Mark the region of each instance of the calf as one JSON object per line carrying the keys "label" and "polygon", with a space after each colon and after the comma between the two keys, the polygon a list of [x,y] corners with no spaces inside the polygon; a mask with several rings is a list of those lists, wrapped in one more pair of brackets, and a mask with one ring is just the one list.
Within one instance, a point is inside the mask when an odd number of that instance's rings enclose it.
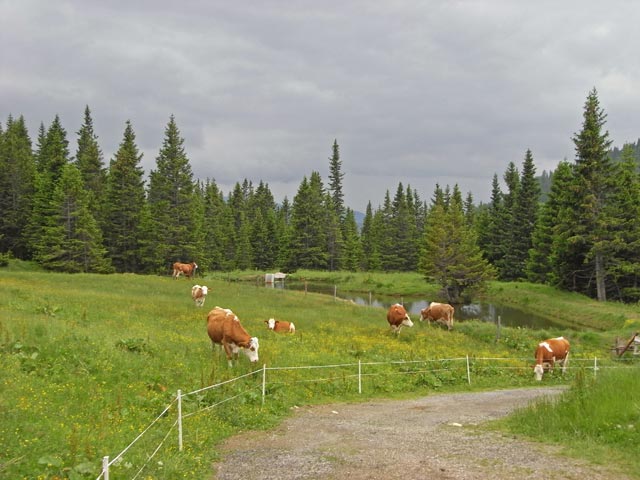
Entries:
{"label": "calf", "polygon": [[455,310],[454,307],[448,304],[444,304],[435,302],[431,302],[427,308],[421,310],[420,321],[428,320],[429,321],[434,321],[446,325],[448,330],[452,330],[453,326],[453,319]]}
{"label": "calf", "polygon": [[387,315],[387,320],[391,328],[392,332],[399,334],[401,329],[403,326],[412,327],[413,323],[410,318],[404,307],[400,304],[393,304],[389,309]]}
{"label": "calf", "polygon": [[222,345],[225,351],[228,361],[229,366],[233,365],[232,361],[235,356],[236,360],[241,349],[253,364],[258,361],[258,353],[259,345],[258,338],[250,336],[240,323],[238,317],[230,310],[216,306],[214,309],[209,312],[207,319],[207,331],[212,343]]}
{"label": "calf", "polygon": [[295,327],[294,323],[286,321],[277,320],[270,318],[269,320],[265,320],[265,324],[267,324],[268,329],[281,333],[295,333]]}
{"label": "calf", "polygon": [[569,356],[570,344],[564,337],[558,337],[545,340],[537,345],[535,353],[536,363],[534,367],[534,372],[536,380],[541,381],[545,371],[552,372],[556,361],[560,363],[562,367],[562,373],[565,374]]}
{"label": "calf", "polygon": [[192,287],[191,294],[192,298],[195,302],[196,306],[201,307],[204,305],[208,291],[208,287],[206,286],[195,285]]}

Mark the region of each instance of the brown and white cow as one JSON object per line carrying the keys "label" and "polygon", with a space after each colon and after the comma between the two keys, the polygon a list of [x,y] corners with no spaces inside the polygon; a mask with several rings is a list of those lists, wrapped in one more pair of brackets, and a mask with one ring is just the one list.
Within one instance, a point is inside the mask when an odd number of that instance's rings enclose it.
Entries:
{"label": "brown and white cow", "polygon": [[192,287],[191,294],[192,298],[195,302],[196,306],[201,307],[204,305],[208,291],[208,287],[206,286],[195,285]]}
{"label": "brown and white cow", "polygon": [[188,263],[188,264],[177,262],[173,263],[173,278],[176,279],[182,274],[187,278],[191,278],[195,273],[198,266],[195,262]]}
{"label": "brown and white cow", "polygon": [[563,337],[558,337],[549,339],[539,343],[535,352],[536,363],[534,368],[534,372],[536,380],[541,381],[545,371],[552,372],[556,361],[561,364],[563,374],[565,373],[569,357],[570,343]]}
{"label": "brown and white cow", "polygon": [[272,318],[268,319],[270,320],[265,320],[265,325],[266,323],[268,329],[281,333],[295,333],[295,326],[293,322],[278,320]]}
{"label": "brown and white cow", "polygon": [[438,322],[447,326],[448,330],[452,330],[455,310],[453,306],[436,302],[431,302],[428,307],[421,310],[420,322],[425,320]]}
{"label": "brown and white cow", "polygon": [[233,365],[232,358],[238,358],[241,349],[252,363],[258,362],[258,353],[259,345],[258,338],[250,336],[241,324],[237,316],[231,310],[217,306],[209,312],[207,319],[207,331],[212,343],[222,345],[225,351],[228,361],[229,366]]}
{"label": "brown and white cow", "polygon": [[388,311],[387,315],[387,319],[392,331],[397,334],[399,334],[401,329],[403,326],[412,327],[413,323],[410,318],[406,310],[403,305],[398,303],[391,306]]}

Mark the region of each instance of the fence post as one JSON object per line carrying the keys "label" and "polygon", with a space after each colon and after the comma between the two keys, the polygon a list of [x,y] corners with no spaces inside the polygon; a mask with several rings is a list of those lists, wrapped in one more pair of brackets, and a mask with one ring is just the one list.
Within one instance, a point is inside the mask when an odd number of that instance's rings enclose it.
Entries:
{"label": "fence post", "polygon": [[334,301],[338,300],[337,299],[337,287],[338,286],[334,285]]}
{"label": "fence post", "polygon": [[109,480],[109,456],[104,456],[103,458],[102,467],[102,471],[104,480]]}
{"label": "fence post", "polygon": [[264,406],[265,401],[266,387],[266,364],[263,364],[262,386],[262,405]]}
{"label": "fence post", "polygon": [[358,389],[360,395],[362,393],[361,376],[361,361],[359,358],[358,363]]}
{"label": "fence post", "polygon": [[177,394],[177,399],[178,421],[178,433],[179,451],[183,451],[183,441],[182,418],[182,406],[181,402],[182,398],[181,390],[179,388]]}
{"label": "fence post", "polygon": [[598,371],[597,362],[597,357],[594,357],[594,379],[597,375],[597,369]]}
{"label": "fence post", "polygon": [[470,385],[471,383],[470,372],[469,357],[470,356],[466,355],[466,362],[467,374],[468,384]]}
{"label": "fence post", "polygon": [[371,306],[372,302],[372,293],[373,292],[369,291],[369,306]]}

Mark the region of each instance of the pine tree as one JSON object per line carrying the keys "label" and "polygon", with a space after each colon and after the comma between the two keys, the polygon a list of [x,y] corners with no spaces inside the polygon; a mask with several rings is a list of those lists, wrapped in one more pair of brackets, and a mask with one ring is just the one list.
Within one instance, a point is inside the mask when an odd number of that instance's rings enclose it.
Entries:
{"label": "pine tree", "polygon": [[219,189],[215,181],[207,179],[203,187],[204,223],[203,229],[204,233],[204,244],[205,264],[209,270],[222,270],[225,264],[224,260],[225,244],[228,234],[223,227],[224,211],[227,208],[224,202],[222,193]]}
{"label": "pine tree", "polygon": [[565,262],[557,251],[554,245],[558,245],[559,239],[556,226],[562,205],[566,202],[563,197],[568,194],[569,186],[573,182],[572,166],[566,161],[560,163],[554,173],[547,200],[542,206],[532,234],[532,247],[527,255],[526,270],[527,279],[533,282],[557,285],[561,265]]}
{"label": "pine tree", "polygon": [[363,255],[362,251],[362,247],[358,233],[358,228],[355,217],[355,213],[352,209],[348,208],[346,210],[344,224],[344,243],[343,268],[349,271],[356,271],[360,270]]}
{"label": "pine tree", "polygon": [[36,253],[36,260],[47,269],[72,273],[80,272],[99,273],[110,273],[112,269],[106,250],[103,246],[101,232],[90,210],[89,196],[83,183],[81,174],[75,165],[67,164],[62,167],[59,180],[56,185],[52,198],[52,209],[55,213],[45,228],[45,235],[39,244]]}
{"label": "pine tree", "polygon": [[519,187],[516,191],[513,207],[512,228],[509,234],[511,239],[507,257],[510,270],[509,277],[513,280],[526,278],[526,262],[529,252],[532,247],[532,237],[538,213],[538,202],[540,194],[540,188],[535,176],[535,167],[531,151],[527,149],[523,163],[522,172],[519,182]]}
{"label": "pine tree", "polygon": [[344,204],[343,183],[344,174],[341,170],[342,164],[339,152],[339,146],[336,138],[333,145],[333,153],[330,159],[329,176],[329,190],[332,200],[332,204],[336,214],[341,222],[344,218]]}
{"label": "pine tree", "polygon": [[516,201],[520,187],[518,170],[513,162],[510,162],[503,178],[507,187],[507,192],[503,194],[502,211],[502,216],[497,219],[496,225],[501,233],[503,234],[499,236],[501,256],[493,263],[497,267],[499,279],[509,281],[516,280],[518,273],[518,264],[521,259],[516,256],[522,252],[514,252],[514,237],[516,228],[515,207]]}
{"label": "pine tree", "polygon": [[504,216],[504,210],[505,210],[502,191],[501,191],[497,174],[494,174],[492,181],[492,191],[490,201],[483,224],[483,228],[478,229],[479,234],[478,243],[486,258],[491,265],[496,265],[505,254],[504,247]]}
{"label": "pine tree", "polygon": [[427,216],[419,266],[420,270],[428,281],[435,282],[442,286],[442,292],[449,302],[458,303],[462,300],[468,300],[475,294],[483,289],[487,281],[493,278],[495,274],[494,270],[482,256],[473,230],[466,225],[461,196],[457,184],[448,202],[445,197],[439,196]]}
{"label": "pine tree", "polygon": [[[98,138],[94,131],[93,121],[89,107],[86,105],[84,113],[84,122],[77,133],[78,137],[78,148],[76,154],[76,164],[82,175],[85,186],[92,195],[90,202],[90,208],[100,223],[104,223],[103,218],[104,211],[102,212],[104,193],[106,186],[106,170],[104,166],[103,155],[98,143]],[[105,231],[109,228],[105,227]]]}
{"label": "pine tree", "polygon": [[24,119],[21,115],[16,121],[9,115],[5,132],[0,131],[0,252],[11,252],[16,258],[29,259],[30,255],[26,233],[27,223],[31,212],[34,199],[36,170],[34,158],[31,149],[31,143]]}
{"label": "pine tree", "polygon": [[363,270],[368,271],[373,270],[372,263],[372,259],[376,251],[376,243],[373,234],[373,210],[370,200],[367,205],[361,231],[362,258],[361,267]]}
{"label": "pine tree", "polygon": [[610,199],[609,213],[612,219],[613,238],[610,244],[613,250],[609,264],[608,273],[612,280],[612,296],[624,302],[637,303],[640,299],[640,221],[640,175],[638,171],[638,165],[635,155],[633,145],[627,144],[622,149],[620,156],[620,162],[615,166],[616,188]]}
{"label": "pine tree", "polygon": [[152,270],[158,272],[165,272],[174,261],[192,262],[198,260],[198,253],[202,251],[203,236],[198,227],[195,204],[195,188],[191,167],[183,146],[184,141],[172,115],[166,128],[162,147],[156,160],[156,169],[151,171],[149,177],[148,199],[151,217],[150,234],[146,257]]}
{"label": "pine tree", "polygon": [[110,163],[109,172],[106,184],[105,199],[103,208],[105,224],[109,227],[104,229],[104,242],[116,271],[123,272],[139,273],[143,271],[141,247],[143,243],[143,233],[142,229],[144,209],[146,200],[144,186],[144,171],[140,165],[142,156],[137,147],[135,134],[130,121],[127,121],[120,146]]}
{"label": "pine tree", "polygon": [[328,267],[329,271],[338,270],[342,268],[342,260],[344,244],[342,229],[342,223],[336,211],[331,194],[327,192],[324,201],[325,217],[324,222],[326,226],[327,249],[328,259]]}
{"label": "pine tree", "polygon": [[326,269],[328,265],[327,236],[323,203],[325,193],[319,173],[314,171],[308,180],[305,175],[293,201],[291,219],[291,229],[288,247],[289,259],[288,257],[286,267],[290,272],[300,268],[311,269]]}
{"label": "pine tree", "polygon": [[52,197],[63,169],[69,162],[68,143],[65,130],[62,126],[58,114],[45,133],[42,124],[39,132],[36,159],[36,166],[35,189],[33,199],[33,209],[26,226],[25,235],[29,250],[33,252],[42,251],[42,245],[46,240],[45,228],[55,223],[56,212],[52,209]]}
{"label": "pine tree", "polygon": [[598,301],[606,301],[606,278],[611,236],[609,225],[610,219],[607,215],[607,206],[610,194],[613,189],[613,169],[608,153],[611,142],[608,138],[608,132],[603,130],[606,120],[606,115],[600,106],[596,90],[594,88],[589,94],[585,103],[582,130],[574,135],[573,140],[576,147],[575,180],[572,205],[568,206],[573,214],[565,226],[572,230],[570,237],[576,255],[582,258],[583,268],[581,274],[576,277],[577,286],[580,291],[588,294],[593,280],[595,280],[595,294]]}

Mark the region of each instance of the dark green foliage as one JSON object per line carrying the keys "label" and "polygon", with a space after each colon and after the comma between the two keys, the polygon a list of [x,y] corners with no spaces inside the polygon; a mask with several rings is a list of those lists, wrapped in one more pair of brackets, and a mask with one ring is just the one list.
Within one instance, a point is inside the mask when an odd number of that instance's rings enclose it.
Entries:
{"label": "dark green foliage", "polygon": [[9,115],[5,132],[0,131],[0,252],[11,252],[16,258],[28,259],[30,255],[26,234],[27,223],[30,218],[35,189],[35,163],[31,149],[31,142],[22,115],[16,121]]}
{"label": "dark green foliage", "polygon": [[101,232],[90,210],[90,194],[85,190],[80,171],[73,164],[66,164],[62,169],[61,176],[53,193],[51,204],[51,209],[53,213],[44,229],[44,234],[36,250],[35,256],[39,263],[48,269],[72,273],[79,272],[108,273],[112,271],[110,260],[106,255],[106,250],[103,246]]}
{"label": "dark green foliage", "polygon": [[482,252],[478,247],[474,230],[468,226],[465,220],[461,195],[456,184],[452,195],[437,195],[434,203],[427,216],[421,251],[420,270],[428,281],[436,283],[442,287],[442,294],[449,302],[458,303],[483,289],[487,281],[493,278],[495,274],[494,270],[482,256]]}
{"label": "dark green foliage", "polygon": [[150,172],[149,179],[148,199],[150,216],[148,228],[149,240],[146,249],[145,260],[150,263],[146,266],[152,271],[159,273],[167,272],[174,261],[189,262],[198,261],[198,256],[202,249],[202,233],[198,228],[198,223],[195,217],[195,187],[191,169],[175,119],[172,115],[165,130],[163,145],[156,160],[156,169]]}
{"label": "dark green foliage", "polygon": [[312,172],[310,179],[304,178],[293,201],[291,219],[291,229],[287,247],[288,255],[286,262],[286,268],[290,271],[294,271],[299,268],[314,269],[326,269],[328,265],[328,259],[329,255],[327,249],[328,244],[326,226],[324,222],[324,190],[319,172]]}
{"label": "dark green foliage", "polygon": [[137,147],[134,133],[131,123],[127,120],[122,141],[118,150],[110,163],[103,209],[104,215],[104,235],[105,245],[116,271],[137,273],[142,271],[141,249],[142,245],[142,224],[145,205],[143,170],[140,164],[142,156]]}
{"label": "dark green foliage", "polygon": [[[90,202],[90,208],[96,218],[100,224],[104,224],[103,218],[104,196],[106,185],[106,170],[104,166],[103,155],[97,140],[97,136],[94,131],[90,109],[86,105],[84,113],[84,122],[77,133],[78,137],[78,147],[76,155],[75,162],[82,175],[83,181],[86,188],[91,193]],[[105,230],[109,228],[107,223]]]}
{"label": "dark green foliage", "polygon": [[328,190],[331,196],[333,209],[340,220],[342,221],[345,213],[344,200],[343,186],[342,182],[345,174],[341,171],[342,163],[340,158],[339,147],[336,140],[334,140],[332,157],[330,157],[329,176],[329,183]]}

